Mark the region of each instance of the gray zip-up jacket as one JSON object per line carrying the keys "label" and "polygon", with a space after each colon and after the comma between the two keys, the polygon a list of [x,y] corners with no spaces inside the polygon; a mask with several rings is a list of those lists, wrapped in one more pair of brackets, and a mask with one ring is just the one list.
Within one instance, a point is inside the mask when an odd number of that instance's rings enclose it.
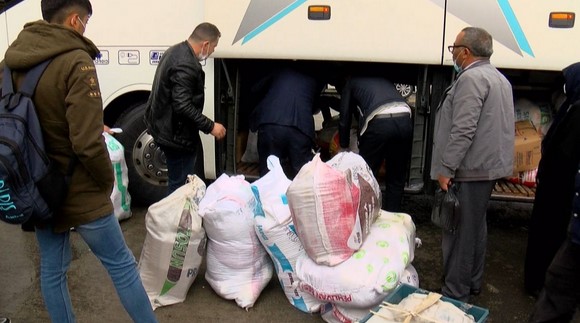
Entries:
{"label": "gray zip-up jacket", "polygon": [[439,175],[450,177],[457,181],[476,181],[493,180],[512,175],[514,151],[514,106],[511,86],[509,81],[486,59],[477,61],[459,74],[455,82],[451,85],[436,111],[435,129],[431,167],[431,178],[436,181]]}

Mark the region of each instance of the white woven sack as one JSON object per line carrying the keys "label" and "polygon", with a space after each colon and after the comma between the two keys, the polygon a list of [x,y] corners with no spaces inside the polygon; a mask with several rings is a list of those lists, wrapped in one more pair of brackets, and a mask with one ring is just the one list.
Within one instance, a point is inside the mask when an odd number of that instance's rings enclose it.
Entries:
{"label": "white woven sack", "polygon": [[330,166],[345,173],[346,175],[350,174],[352,182],[359,188],[360,196],[358,211],[358,220],[360,224],[363,241],[370,232],[370,228],[372,224],[378,217],[382,202],[380,187],[370,168],[364,159],[358,154],[351,152],[344,152],[339,153],[326,163]]}
{"label": "white woven sack", "polygon": [[206,190],[204,182],[196,176],[190,175],[187,183],[162,200],[150,206],[146,215],[145,222],[147,232],[139,262],[139,272],[153,309],[163,306],[183,302],[198,273],[205,249],[205,232],[202,226],[202,220],[198,213],[198,206]]}
{"label": "white woven sack", "polygon": [[349,175],[335,169],[320,160],[320,156],[316,155],[313,160],[303,166],[287,190],[287,196],[294,224],[298,235],[309,257],[317,263],[323,265],[334,266],[348,259],[362,245],[362,235],[357,213],[359,198],[359,190],[352,182]]}
{"label": "white woven sack", "polygon": [[321,300],[334,303],[343,307],[365,309],[376,304],[397,286],[402,273],[412,260],[415,243],[415,227],[410,216],[402,213],[392,213],[381,210],[379,217],[372,226],[370,234],[359,251],[347,260],[339,265],[332,267],[318,265],[308,257],[300,256],[296,264],[296,272],[300,281],[299,285],[301,290],[309,293]]}
{"label": "white woven sack", "polygon": [[239,306],[245,309],[252,307],[262,291],[268,284],[273,274],[273,268],[270,258],[255,233],[253,217],[257,204],[249,183],[241,176],[230,177],[224,174],[208,187],[206,195],[200,204],[200,211],[209,240],[208,241],[205,278],[216,293],[226,299],[234,299]]}
{"label": "white woven sack", "polygon": [[119,221],[127,219],[131,217],[131,198],[128,189],[128,171],[124,153],[124,148],[121,143],[108,133],[104,132],[103,134],[107,146],[114,173],[114,186],[110,197],[114,207],[114,214]]}
{"label": "white woven sack", "polygon": [[258,237],[273,261],[280,284],[287,298],[292,305],[303,312],[311,313],[319,311],[322,303],[311,295],[300,291],[295,283],[298,279],[294,271],[296,261],[299,256],[306,253],[295,231],[286,197],[286,191],[291,182],[284,173],[278,157],[272,155],[268,157],[268,167],[270,171],[258,180],[252,183],[252,188],[259,206],[254,217],[256,233]]}

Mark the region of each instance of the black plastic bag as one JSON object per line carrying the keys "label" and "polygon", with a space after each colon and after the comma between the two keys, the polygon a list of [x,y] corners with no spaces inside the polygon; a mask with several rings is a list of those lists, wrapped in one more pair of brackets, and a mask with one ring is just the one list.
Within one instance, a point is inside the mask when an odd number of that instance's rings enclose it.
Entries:
{"label": "black plastic bag", "polygon": [[457,229],[459,222],[459,215],[460,205],[457,196],[458,187],[452,183],[448,186],[448,191],[444,191],[438,188],[435,194],[435,201],[432,209],[431,218],[432,223],[446,231],[453,232]]}

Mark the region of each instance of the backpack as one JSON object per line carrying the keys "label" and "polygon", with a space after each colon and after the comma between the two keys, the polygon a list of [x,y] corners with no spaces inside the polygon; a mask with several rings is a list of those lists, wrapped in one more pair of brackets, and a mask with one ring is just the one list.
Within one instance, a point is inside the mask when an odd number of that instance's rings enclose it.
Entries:
{"label": "backpack", "polygon": [[66,176],[59,172],[46,153],[41,129],[32,98],[40,77],[50,62],[49,60],[32,68],[26,74],[20,90],[15,92],[12,79],[11,71],[6,65],[4,70],[0,104],[0,220],[12,224],[29,224],[38,225],[51,219],[54,210],[58,210],[66,196],[68,185],[68,178],[72,175],[73,163],[72,161]]}

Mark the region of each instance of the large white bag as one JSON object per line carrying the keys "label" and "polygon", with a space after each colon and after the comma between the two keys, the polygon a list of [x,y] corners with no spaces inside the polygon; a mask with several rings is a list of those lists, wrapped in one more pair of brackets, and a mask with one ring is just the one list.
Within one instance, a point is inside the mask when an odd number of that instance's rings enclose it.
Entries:
{"label": "large white bag", "polygon": [[346,174],[321,161],[320,156],[316,155],[313,160],[303,166],[287,190],[287,196],[294,224],[298,235],[309,257],[318,264],[330,266],[336,265],[346,260],[363,244],[363,234],[358,217],[359,197],[360,191],[358,187],[352,183],[350,174]]}
{"label": "large white bag", "polygon": [[252,307],[262,291],[268,284],[273,274],[273,268],[270,258],[256,235],[253,217],[257,204],[250,185],[241,175],[230,177],[224,174],[208,187],[206,195],[200,204],[200,211],[208,237],[206,269],[205,278],[216,293],[226,299],[234,299],[239,306],[245,309]]}
{"label": "large white bag", "polygon": [[118,220],[122,220],[130,218],[132,214],[131,211],[131,198],[128,189],[128,171],[124,153],[124,148],[120,142],[111,135],[105,132],[103,134],[112,164],[115,178],[111,199],[114,207],[114,214]]}
{"label": "large white bag", "polygon": [[292,305],[304,312],[311,313],[319,311],[322,302],[307,293],[300,291],[295,283],[298,279],[295,273],[295,264],[298,257],[306,253],[295,231],[286,197],[286,191],[291,182],[286,176],[278,158],[272,155],[268,157],[268,166],[270,170],[267,174],[252,184],[252,189],[260,207],[254,216],[255,228],[258,237],[273,261],[280,284],[287,298]]}
{"label": "large white bag", "polygon": [[198,206],[205,193],[206,188],[204,182],[196,176],[189,176],[187,183],[179,188],[167,197],[149,207],[145,221],[147,232],[139,263],[139,272],[153,309],[162,306],[183,302],[198,273],[205,249],[205,232],[202,226],[202,220],[198,213]]}
{"label": "large white bag", "polygon": [[299,279],[300,289],[310,293],[319,299],[349,308],[365,309],[375,305],[396,287],[404,270],[413,260],[415,244],[415,226],[410,216],[402,213],[392,213],[381,210],[380,215],[371,228],[371,232],[361,248],[347,260],[334,267],[319,265],[306,256],[300,256],[296,263],[296,272]]}

